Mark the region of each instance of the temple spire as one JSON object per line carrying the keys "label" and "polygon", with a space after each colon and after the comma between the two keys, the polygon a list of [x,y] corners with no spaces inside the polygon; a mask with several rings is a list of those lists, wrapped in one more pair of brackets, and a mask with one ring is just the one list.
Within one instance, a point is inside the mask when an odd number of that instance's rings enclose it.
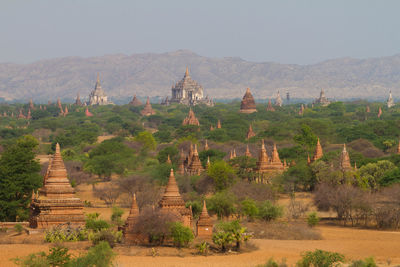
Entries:
{"label": "temple spire", "polygon": [[315,152],[313,157],[313,161],[315,161],[319,159],[323,156],[323,153],[322,148],[320,143],[320,139],[318,138],[316,147]]}
{"label": "temple spire", "polygon": [[247,143],[246,149],[245,156],[250,157],[252,157],[252,155],[249,149],[249,147]]}
{"label": "temple spire", "polygon": [[189,71],[188,67],[186,67],[185,76],[185,77],[189,77]]}

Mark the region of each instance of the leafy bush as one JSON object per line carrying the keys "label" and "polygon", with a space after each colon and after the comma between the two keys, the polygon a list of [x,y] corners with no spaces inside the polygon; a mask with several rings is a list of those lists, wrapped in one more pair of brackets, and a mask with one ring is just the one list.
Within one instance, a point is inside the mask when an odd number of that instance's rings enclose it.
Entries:
{"label": "leafy bush", "polygon": [[233,213],[236,211],[234,204],[235,204],[236,200],[234,195],[225,191],[222,191],[217,193],[210,198],[207,202],[208,211],[213,214],[217,214],[218,218],[220,219],[224,217],[228,217]]}
{"label": "leafy bush", "polygon": [[171,236],[173,240],[174,245],[180,248],[183,247],[187,247],[190,242],[194,239],[194,236],[191,229],[182,225],[183,224],[179,222],[175,222],[171,224],[170,232],[171,230]]}
{"label": "leafy bush", "polygon": [[317,214],[316,212],[310,212],[312,213],[308,214],[307,219],[307,224],[311,227],[313,227],[317,225],[320,219]]}
{"label": "leafy bush", "polygon": [[92,243],[95,245],[96,245],[104,241],[108,243],[112,248],[116,245],[114,244],[121,242],[122,238],[122,231],[116,231],[109,229],[101,229],[101,230],[95,233],[91,239]]}
{"label": "leafy bush", "polygon": [[348,266],[350,267],[377,267],[377,265],[373,257],[369,257],[364,260],[360,260],[354,261]]}
{"label": "leafy bush", "polygon": [[245,199],[240,203],[241,205],[241,213],[249,218],[249,220],[251,220],[257,216],[258,216],[259,210],[256,203],[253,199]]}
{"label": "leafy bush", "polygon": [[124,212],[123,210],[119,208],[114,206],[112,209],[111,221],[115,223],[118,226],[122,226],[123,224],[122,218],[121,218]]}
{"label": "leafy bush", "polygon": [[85,228],[88,229],[92,230],[97,232],[103,229],[107,229],[110,228],[110,225],[105,221],[98,218],[100,214],[98,213],[94,213],[90,214],[87,214],[86,217],[86,221]]}
{"label": "leafy bush", "polygon": [[233,240],[236,244],[235,250],[239,251],[242,243],[242,242],[246,242],[252,237],[250,234],[246,233],[246,228],[241,226],[238,220],[234,220],[236,221],[227,222],[223,222],[219,223],[216,227],[217,231],[228,233],[232,236],[232,242]]}
{"label": "leafy bush", "polygon": [[45,236],[45,242],[51,243],[60,242],[71,242],[88,240],[89,234],[89,232],[85,229],[73,229],[69,228],[65,229],[57,228],[58,227],[46,231]]}
{"label": "leafy bush", "polygon": [[200,254],[206,256],[208,254],[210,246],[208,243],[209,242],[204,241],[202,242],[201,243],[196,245],[197,248]]}
{"label": "leafy bush", "polygon": [[107,242],[102,242],[94,247],[90,248],[87,254],[80,255],[79,257],[75,257],[71,256],[68,252],[68,248],[60,247],[58,246],[50,249],[49,254],[47,254],[44,252],[40,252],[35,254],[31,254],[23,258],[19,258],[13,259],[14,263],[20,266],[25,267],[52,267],[56,266],[71,267],[85,267],[89,266],[104,267],[108,267],[112,266],[112,262],[116,256]]}
{"label": "leafy bush", "polygon": [[287,265],[285,261],[285,259],[283,259],[281,263],[277,263],[273,258],[270,258],[265,264],[261,264],[256,266],[257,267],[287,267]]}
{"label": "leafy bush", "polygon": [[296,266],[299,267],[309,267],[314,266],[323,267],[328,267],[337,266],[338,263],[346,261],[344,255],[337,253],[320,250],[318,250],[318,249],[313,252],[308,251],[303,254],[302,259],[297,262]]}
{"label": "leafy bush", "polygon": [[262,219],[266,221],[271,221],[283,216],[283,207],[275,205],[270,201],[266,200],[259,205],[259,212],[258,216]]}
{"label": "leafy bush", "polygon": [[18,223],[14,225],[14,229],[18,234],[22,234],[23,230],[24,230],[23,226],[19,223]]}

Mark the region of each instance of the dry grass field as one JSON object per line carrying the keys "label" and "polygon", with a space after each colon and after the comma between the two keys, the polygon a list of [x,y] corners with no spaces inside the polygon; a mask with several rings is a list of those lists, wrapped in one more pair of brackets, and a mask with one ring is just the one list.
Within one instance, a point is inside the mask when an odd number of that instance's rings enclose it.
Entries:
{"label": "dry grass field", "polygon": [[[400,232],[381,231],[346,228],[323,225],[318,228],[322,235],[323,240],[280,240],[256,239],[252,241],[255,246],[257,246],[257,250],[251,252],[240,254],[214,255],[205,257],[203,256],[181,256],[161,256],[153,257],[145,255],[150,255],[150,248],[124,247],[114,249],[119,254],[116,260],[116,266],[152,266],[156,267],[173,266],[254,266],[258,264],[264,263],[271,257],[279,261],[284,257],[289,265],[293,265],[301,256],[302,252],[316,249],[320,249],[342,253],[349,259],[359,259],[374,256],[378,264],[382,266],[388,266],[388,262],[392,266],[400,265]],[[0,244],[0,266],[15,266],[9,259],[30,254],[31,253],[48,250],[49,245],[47,244]],[[180,255],[179,250],[171,248],[158,248],[161,255]],[[18,237],[23,243],[27,243],[29,238],[26,235]],[[81,250],[71,250],[75,253],[81,252]],[[70,243],[71,249],[75,246]]]}

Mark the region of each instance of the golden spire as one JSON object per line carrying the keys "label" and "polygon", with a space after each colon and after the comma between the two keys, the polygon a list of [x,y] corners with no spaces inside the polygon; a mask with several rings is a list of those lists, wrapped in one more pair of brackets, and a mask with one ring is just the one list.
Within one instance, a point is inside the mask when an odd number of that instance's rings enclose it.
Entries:
{"label": "golden spire", "polygon": [[186,77],[190,76],[189,75],[189,72],[188,67],[186,67],[185,76]]}

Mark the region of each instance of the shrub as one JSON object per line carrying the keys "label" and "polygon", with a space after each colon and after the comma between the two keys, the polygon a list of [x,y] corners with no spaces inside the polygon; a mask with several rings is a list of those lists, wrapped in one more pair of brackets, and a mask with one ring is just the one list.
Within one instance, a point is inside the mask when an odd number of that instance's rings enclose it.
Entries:
{"label": "shrub", "polygon": [[310,212],[312,213],[308,214],[307,219],[307,224],[311,227],[313,227],[317,225],[320,219],[317,214],[316,212]]}
{"label": "shrub", "polygon": [[23,226],[19,223],[18,223],[14,225],[14,229],[18,234],[22,234],[23,230],[24,230]]}
{"label": "shrub", "polygon": [[335,266],[340,262],[344,262],[345,258],[344,259],[344,255],[338,253],[325,251],[316,249],[314,252],[309,251],[304,254],[303,253],[302,259],[297,262],[296,266],[299,267],[311,267],[309,266],[327,267]]}
{"label": "shrub", "polygon": [[209,251],[210,245],[205,241],[204,241],[201,243],[196,245],[196,246],[198,249],[199,253],[205,256],[207,256],[207,255]]}
{"label": "shrub", "polygon": [[232,234],[227,232],[220,231],[220,232],[215,233],[212,235],[212,239],[213,243],[219,247],[222,252],[225,252],[227,248],[227,246],[231,244],[234,240]]}
{"label": "shrub", "polygon": [[115,223],[118,226],[122,226],[123,224],[123,222],[121,218],[124,212],[123,210],[119,208],[114,206],[112,209],[111,221]]}
{"label": "shrub", "polygon": [[240,249],[242,242],[247,242],[252,236],[246,233],[246,228],[241,226],[238,220],[234,220],[236,221],[226,222],[222,222],[217,225],[217,231],[221,231],[227,233],[229,233],[232,237],[232,241],[236,242],[236,251],[240,250]]}
{"label": "shrub", "polygon": [[54,228],[47,231],[46,230],[45,238],[45,242],[51,243],[58,242],[66,242],[83,241],[88,239],[89,234],[87,230],[85,229],[74,229],[70,228],[64,229],[58,228]]}
{"label": "shrub", "polygon": [[99,231],[103,229],[107,229],[111,227],[110,226],[106,221],[99,219],[98,218],[100,214],[96,213],[91,213],[93,214],[87,214],[86,217],[86,222],[85,226],[87,230],[88,229],[95,231]]}
{"label": "shrub", "polygon": [[213,214],[217,214],[218,218],[220,219],[224,217],[228,217],[233,213],[236,211],[234,204],[235,204],[236,200],[235,196],[232,194],[225,191],[221,191],[223,192],[219,192],[214,195],[208,200],[207,205],[209,212]]}
{"label": "shrub", "polygon": [[170,232],[171,230],[171,236],[173,240],[174,245],[180,248],[183,247],[187,247],[190,242],[194,239],[194,236],[190,228],[184,226],[179,222],[175,222],[171,224]]}
{"label": "shrub", "polygon": [[265,264],[261,264],[256,266],[257,267],[287,267],[287,265],[285,261],[285,258],[284,260],[283,258],[281,263],[277,263],[273,258],[270,258]]}
{"label": "shrub", "polygon": [[259,212],[258,216],[262,219],[266,221],[271,221],[283,216],[283,208],[280,206],[274,205],[271,201],[265,200],[267,201],[262,202],[259,207]]}
{"label": "shrub", "polygon": [[110,229],[101,229],[101,230],[93,235],[92,239],[92,243],[95,245],[99,244],[104,241],[108,243],[110,247],[114,247],[116,243],[117,243],[121,242],[122,238],[122,232],[120,231],[114,231]]}
{"label": "shrub", "polygon": [[252,220],[258,215],[259,211],[258,206],[257,208],[256,202],[252,199],[246,199],[241,202],[241,213],[246,216],[247,216],[249,220]]}
{"label": "shrub", "polygon": [[377,265],[373,257],[369,257],[364,260],[360,260],[354,261],[348,266],[350,267],[377,267]]}

